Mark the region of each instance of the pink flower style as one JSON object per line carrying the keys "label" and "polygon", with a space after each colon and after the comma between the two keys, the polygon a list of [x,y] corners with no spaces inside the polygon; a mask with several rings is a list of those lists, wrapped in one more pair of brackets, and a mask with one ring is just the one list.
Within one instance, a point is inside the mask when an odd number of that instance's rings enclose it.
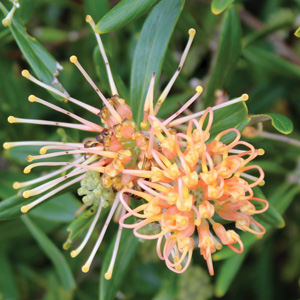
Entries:
{"label": "pink flower style", "polygon": [[[264,172],[258,165],[248,165],[256,156],[264,154],[262,149],[256,149],[250,144],[240,140],[241,134],[237,129],[233,128],[222,131],[213,138],[209,136],[213,122],[213,111],[248,99],[246,93],[238,98],[187,116],[179,117],[201,94],[203,90],[201,86],[197,86],[195,94],[174,114],[164,121],[156,116],[181,70],[195,35],[195,30],[190,28],[188,42],[181,58],[178,68],[154,106],[153,97],[155,74],[153,74],[145,101],[143,122],[139,126],[133,121],[131,107],[119,96],[99,33],[95,34],[106,68],[113,97],[106,98],[80,64],[76,56],[72,56],[70,60],[79,70],[103,102],[103,108],[99,109],[80,101],[33,77],[26,69],[21,74],[36,84],[78,106],[100,117],[103,126],[87,120],[47,101],[31,95],[28,101],[39,103],[75,119],[77,124],[52,121],[22,119],[11,116],[7,119],[11,123],[26,123],[64,127],[91,132],[95,136],[80,143],[71,143],[47,141],[26,141],[5,143],[3,148],[32,145],[42,146],[39,156],[28,155],[28,162],[61,156],[73,157],[63,162],[35,162],[24,168],[24,173],[29,173],[33,168],[41,166],[63,166],[59,169],[36,179],[25,182],[15,182],[13,187],[17,189],[46,182],[22,193],[24,198],[39,196],[34,200],[23,206],[20,210],[24,213],[71,185],[82,182],[77,194],[83,196],[84,207],[94,205],[98,207],[94,218],[81,244],[70,253],[72,257],[77,256],[86,245],[98,221],[102,208],[111,205],[109,213],[91,254],[82,268],[82,272],[88,272],[113,216],[119,220],[119,228],[110,265],[105,275],[106,280],[111,278],[123,228],[132,228],[135,236],[142,239],[157,240],[157,254],[160,259],[165,260],[167,267],[174,272],[181,273],[187,269],[191,261],[195,244],[199,247],[200,253],[207,262],[210,275],[214,274],[211,255],[226,245],[239,254],[243,252],[244,246],[237,232],[233,230],[227,230],[225,226],[215,220],[217,216],[227,221],[234,221],[237,229],[250,232],[256,235],[263,235],[266,229],[252,217],[267,210],[268,201],[254,197],[253,187],[263,184]],[[222,138],[230,133],[234,133],[235,139],[228,144],[222,143]],[[87,15],[86,19],[94,31],[95,25],[91,17]],[[139,205],[135,207],[130,199],[131,195],[138,199]],[[257,210],[254,202],[262,202],[265,208]],[[127,219],[132,216],[138,218],[135,224],[128,223]],[[251,170],[257,170],[258,177],[246,173]],[[154,224],[159,231],[153,232],[150,224]],[[181,132],[175,128],[184,128]]]}

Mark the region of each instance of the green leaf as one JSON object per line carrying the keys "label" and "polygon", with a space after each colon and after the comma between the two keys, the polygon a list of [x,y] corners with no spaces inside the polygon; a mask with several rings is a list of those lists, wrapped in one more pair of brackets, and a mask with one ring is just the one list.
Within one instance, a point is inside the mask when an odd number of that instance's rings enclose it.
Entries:
{"label": "green leaf", "polygon": [[243,49],[242,55],[252,64],[256,65],[259,70],[262,70],[274,76],[275,75],[285,79],[285,80],[289,79],[298,80],[300,79],[300,67],[276,55],[270,51],[264,49],[256,46],[248,46]]}
{"label": "green leaf", "polygon": [[28,199],[24,199],[24,198],[18,195],[15,195],[11,197],[0,202],[0,220],[3,220],[22,215],[21,208],[22,206],[31,202],[33,200]]}
{"label": "green leaf", "polygon": [[[56,60],[52,56],[37,40],[29,35],[23,25],[13,18],[12,23],[9,27],[19,47],[27,61],[39,79],[40,78],[44,83],[51,84],[55,79],[56,83],[52,85],[61,90],[61,86],[56,78],[58,70],[60,67]],[[8,12],[2,3],[0,1],[0,8],[4,16],[6,16]]]}
{"label": "green leaf", "polygon": [[1,267],[0,278],[0,298],[3,299],[12,299],[16,300],[19,299],[18,292],[18,287],[15,280],[12,268],[12,265],[9,260],[7,255],[2,246],[0,248],[0,263]]}
{"label": "green leaf", "polygon": [[132,65],[131,76],[130,98],[130,102],[135,120],[138,124],[141,122],[143,113],[143,106],[152,74],[156,72],[156,83],[158,81],[167,47],[171,36],[180,14],[183,8],[184,0],[175,0],[171,1],[167,0],[163,0],[158,4],[156,5],[147,18],[143,26],[135,51]]}
{"label": "green leaf", "polygon": [[[92,206],[92,207],[85,211],[78,217],[74,220],[72,222],[68,227],[67,230],[69,233],[69,235],[67,239],[63,245],[64,250],[68,250],[72,245],[82,234],[85,230],[89,228],[93,220],[97,208],[96,206]],[[105,216],[109,209],[110,208],[102,208],[101,215],[100,213],[99,220]]]}
{"label": "green leaf", "polygon": [[96,26],[95,31],[101,34],[110,32],[114,30],[118,29],[135,20],[141,16],[155,4],[159,0],[122,0],[101,19]]}
{"label": "green leaf", "polygon": [[228,6],[234,2],[234,0],[213,0],[211,5],[211,9],[213,13],[213,14],[217,15],[221,13],[228,8]]}
{"label": "green leaf", "polygon": [[80,203],[76,197],[71,193],[66,193],[55,197],[44,203],[28,213],[29,216],[33,216],[45,220],[60,222],[67,223],[74,221],[74,216],[76,212],[80,206]]}
{"label": "green leaf", "polygon": [[111,259],[115,242],[115,239],[113,239],[105,256],[101,272],[99,291],[100,296],[99,300],[111,300],[115,299],[115,295],[121,286],[128,270],[129,270],[130,264],[139,245],[139,240],[133,235],[132,230],[124,229],[123,230],[116,260],[114,267],[114,272],[110,280],[105,280],[104,276],[108,269]]}
{"label": "green leaf", "polygon": [[226,260],[218,271],[218,274],[216,279],[215,288],[215,292],[214,292],[217,297],[221,297],[225,295],[225,294],[228,290],[233,280],[237,274],[248,252],[249,251],[245,249],[243,253],[241,254],[236,254],[232,257]]}
{"label": "green leaf", "polygon": [[65,290],[71,293],[75,289],[76,285],[70,268],[65,258],[52,241],[46,236],[44,232],[39,229],[30,219],[28,216],[24,215],[21,218],[24,223],[28,229],[43,251],[52,262],[56,270],[62,284]]}
{"label": "green leaf", "polygon": [[263,114],[255,115],[251,116],[251,120],[249,124],[250,125],[254,124],[268,120],[271,120],[273,127],[283,134],[290,134],[293,130],[293,124],[291,120],[287,117],[283,115],[276,113],[267,113]]}
{"label": "green leaf", "polygon": [[240,55],[241,49],[241,27],[238,14],[234,6],[233,8],[228,9],[226,13],[223,21],[217,56],[214,65],[210,78],[206,91],[204,99],[204,104],[206,107],[214,104],[215,97],[214,94],[217,89],[223,89],[230,79],[236,67],[238,59]]}
{"label": "green leaf", "polygon": [[[219,133],[230,128],[236,128],[241,131],[248,123],[250,119],[248,117],[248,110],[246,105],[244,102],[240,102],[214,111],[214,117],[213,124],[210,131],[211,136],[210,140],[215,137]],[[230,141],[231,139],[235,137],[235,134],[226,134],[222,140],[224,142]]]}

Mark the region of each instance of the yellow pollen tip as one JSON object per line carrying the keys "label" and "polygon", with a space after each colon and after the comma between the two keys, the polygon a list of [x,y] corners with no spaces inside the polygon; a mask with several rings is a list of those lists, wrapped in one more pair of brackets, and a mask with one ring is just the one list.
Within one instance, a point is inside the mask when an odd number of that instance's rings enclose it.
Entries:
{"label": "yellow pollen tip", "polygon": [[15,189],[19,189],[20,187],[20,183],[18,182],[14,182],[13,185],[14,190]]}
{"label": "yellow pollen tip", "polygon": [[259,149],[258,150],[258,154],[260,155],[264,155],[265,154],[265,150],[261,148]]}
{"label": "yellow pollen tip", "polygon": [[24,198],[29,198],[30,196],[30,192],[28,191],[24,191],[23,194],[22,194]]}
{"label": "yellow pollen tip", "polygon": [[197,86],[196,88],[196,92],[200,94],[203,92],[203,87],[201,86]]}
{"label": "yellow pollen tip", "polygon": [[15,121],[15,117],[11,116],[8,117],[8,122],[10,123],[14,123]]}
{"label": "yellow pollen tip", "polygon": [[70,62],[75,64],[76,63],[78,62],[78,58],[74,55],[73,54],[70,58]]}
{"label": "yellow pollen tip", "polygon": [[192,29],[188,29],[190,30],[188,31],[189,35],[193,35],[193,37],[196,33],[196,30],[194,28],[190,28]]}
{"label": "yellow pollen tip", "polygon": [[77,256],[78,254],[76,250],[72,250],[74,251],[71,251],[70,256],[73,258]]}
{"label": "yellow pollen tip", "polygon": [[21,212],[23,213],[27,213],[28,212],[30,208],[26,205],[21,207]]}
{"label": "yellow pollen tip", "polygon": [[2,20],[2,24],[6,27],[11,25],[11,20],[10,19],[6,19],[6,18]]}
{"label": "yellow pollen tip", "polygon": [[28,163],[29,162],[33,161],[33,156],[32,155],[28,155],[27,158]]}
{"label": "yellow pollen tip", "polygon": [[31,171],[31,169],[28,165],[24,170],[23,172],[26,174],[30,173]]}
{"label": "yellow pollen tip", "polygon": [[23,70],[21,73],[23,77],[28,77],[30,74],[28,70]]}
{"label": "yellow pollen tip", "polygon": [[259,185],[260,186],[264,186],[265,185],[265,181],[264,180],[260,182]]}
{"label": "yellow pollen tip", "polygon": [[41,155],[46,154],[47,150],[47,148],[46,147],[42,147],[39,152]]}
{"label": "yellow pollen tip", "polygon": [[112,273],[110,272],[106,272],[104,276],[106,280],[110,280],[112,276]]}
{"label": "yellow pollen tip", "polygon": [[29,101],[31,102],[35,102],[36,100],[36,96],[32,95],[31,94],[28,98]]}
{"label": "yellow pollen tip", "polygon": [[222,245],[221,244],[217,244],[216,247],[217,250],[221,250],[222,249]]}
{"label": "yellow pollen tip", "polygon": [[249,98],[248,94],[244,94],[241,96],[242,100],[247,101]]}
{"label": "yellow pollen tip", "polygon": [[146,129],[148,124],[143,122],[141,122],[140,125],[141,129],[145,130]]}
{"label": "yellow pollen tip", "polygon": [[90,23],[92,21],[92,17],[89,15],[87,15],[85,21],[86,19],[86,22]]}
{"label": "yellow pollen tip", "polygon": [[10,143],[7,143],[7,142],[3,144],[3,148],[7,150],[8,149],[12,148],[11,147]]}
{"label": "yellow pollen tip", "polygon": [[89,267],[85,265],[82,267],[82,272],[87,273],[89,271]]}
{"label": "yellow pollen tip", "polygon": [[182,269],[181,263],[180,265],[178,265],[174,268],[179,271]]}

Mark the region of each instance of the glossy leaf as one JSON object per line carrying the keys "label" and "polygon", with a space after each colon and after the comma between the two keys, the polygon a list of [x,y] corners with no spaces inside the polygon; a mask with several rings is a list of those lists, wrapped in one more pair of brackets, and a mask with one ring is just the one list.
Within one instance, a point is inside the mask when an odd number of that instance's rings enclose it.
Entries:
{"label": "glossy leaf", "polygon": [[32,201],[29,199],[25,199],[22,197],[18,195],[14,195],[16,196],[13,196],[0,202],[0,220],[3,220],[8,219],[13,217],[17,217],[22,215],[21,209],[21,205],[22,206]]}
{"label": "glossy leaf", "polygon": [[273,127],[283,134],[290,134],[293,130],[293,124],[291,120],[287,117],[283,115],[276,113],[265,113],[267,114],[263,114],[255,115],[251,116],[251,120],[249,125],[255,124],[261,122],[263,122],[267,120],[271,120]]}
{"label": "glossy leaf", "polygon": [[76,285],[70,268],[65,258],[52,241],[46,236],[44,232],[39,229],[31,220],[27,215],[22,215],[22,220],[30,232],[45,254],[52,262],[56,270],[62,284],[62,285],[66,291],[70,292],[75,289]]}
{"label": "glossy leaf", "polygon": [[233,0],[213,0],[211,5],[211,9],[213,13],[213,14],[217,15],[221,13],[229,7],[229,5],[233,3],[235,1]]}
{"label": "glossy leaf", "polygon": [[144,24],[136,47],[132,64],[131,75],[130,102],[135,120],[139,124],[142,119],[144,102],[147,92],[152,74],[156,72],[156,82],[158,82],[166,50],[173,31],[184,5],[184,0],[175,0],[171,1],[167,0],[163,0],[156,5],[147,18]]}
{"label": "glossy leaf", "polygon": [[[237,128],[241,131],[247,125],[250,119],[248,117],[248,110],[246,105],[244,102],[240,102],[214,111],[214,117],[213,124],[210,131],[211,136],[210,140],[214,137],[219,133],[227,129],[232,128]],[[235,137],[235,134],[226,134],[222,140],[223,142],[227,142],[229,140]],[[238,127],[242,124],[242,128]]]}
{"label": "glossy leaf", "polygon": [[141,16],[155,4],[159,0],[122,0],[101,19],[96,26],[95,31],[101,34],[109,32],[118,29],[135,20]]}
{"label": "glossy leaf", "polygon": [[65,193],[52,198],[46,202],[41,205],[37,206],[34,210],[28,212],[28,216],[33,216],[40,219],[59,222],[66,223],[70,222],[74,220],[74,216],[76,212],[80,207],[80,203],[74,195],[70,193]]}
{"label": "glossy leaf", "polygon": [[240,55],[241,49],[241,27],[238,14],[234,6],[233,8],[228,9],[223,20],[221,34],[219,42],[218,51],[217,55],[207,88],[205,94],[204,102],[205,106],[209,106],[214,104],[215,99],[214,94],[217,89],[223,89],[231,77],[236,67],[237,62]]}
{"label": "glossy leaf", "polygon": [[[19,47],[27,61],[39,79],[48,84],[52,84],[54,80],[58,83],[53,84],[56,88],[61,89],[60,83],[58,82],[56,78],[58,70],[60,67],[56,60],[52,56],[37,40],[29,35],[26,31],[25,27],[19,22],[13,17],[12,23],[9,27]],[[2,3],[0,1],[0,9],[2,12],[3,16],[6,16],[8,12]]]}
{"label": "glossy leaf", "polygon": [[100,283],[99,290],[100,296],[99,300],[111,300],[115,299],[115,295],[121,286],[128,270],[129,270],[131,262],[137,249],[139,244],[139,240],[133,235],[132,230],[124,229],[123,230],[114,269],[111,280],[106,280],[104,277],[105,273],[106,273],[110,263],[115,242],[115,239],[113,239],[105,256],[103,264],[101,271]]}

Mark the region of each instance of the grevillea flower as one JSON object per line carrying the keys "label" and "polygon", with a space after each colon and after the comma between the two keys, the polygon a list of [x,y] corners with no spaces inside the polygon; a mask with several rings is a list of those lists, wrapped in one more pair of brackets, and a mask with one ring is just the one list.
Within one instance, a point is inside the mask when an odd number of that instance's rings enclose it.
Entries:
{"label": "grevillea flower", "polygon": [[[95,34],[106,68],[112,93],[110,99],[104,96],[81,65],[75,55],[69,59],[79,70],[103,102],[103,107],[99,109],[82,102],[33,77],[26,69],[21,74],[38,85],[76,105],[100,117],[102,126],[87,120],[36,96],[29,96],[29,101],[39,103],[67,115],[80,123],[75,124],[52,121],[22,119],[11,116],[7,119],[11,123],[26,123],[66,127],[90,132],[95,136],[80,143],[71,143],[44,141],[29,141],[5,143],[3,148],[31,145],[41,146],[40,155],[29,155],[27,160],[32,163],[23,170],[28,173],[37,166],[62,166],[62,168],[30,181],[20,183],[15,181],[13,187],[17,189],[44,182],[45,183],[23,192],[23,198],[39,196],[20,209],[24,213],[69,186],[81,182],[78,192],[86,206],[94,205],[98,207],[94,218],[81,244],[70,253],[72,257],[77,256],[86,245],[98,221],[102,208],[111,206],[102,230],[88,259],[82,268],[83,273],[88,271],[114,214],[120,224],[110,265],[105,276],[106,280],[111,278],[121,236],[122,228],[132,228],[137,238],[157,240],[157,253],[159,258],[165,261],[168,268],[177,273],[183,273],[189,266],[195,245],[199,247],[200,253],[207,262],[210,274],[214,274],[211,254],[226,245],[239,254],[243,251],[243,244],[237,231],[227,229],[216,220],[222,219],[234,222],[237,229],[259,235],[264,234],[265,230],[252,216],[263,212],[269,207],[267,202],[254,196],[253,187],[263,184],[264,173],[260,166],[249,164],[257,155],[264,154],[262,149],[256,149],[250,144],[240,140],[241,134],[237,129],[233,128],[222,131],[214,137],[209,136],[213,122],[213,111],[248,99],[246,93],[238,98],[187,116],[179,117],[201,94],[204,89],[200,86],[196,87],[196,93],[174,114],[164,121],[156,116],[181,70],[195,35],[195,30],[190,28],[188,41],[177,70],[158,99],[155,106],[153,98],[155,74],[153,74],[145,101],[143,122],[135,124],[130,107],[119,96],[99,34]],[[33,162],[37,160],[71,155],[73,160],[54,162]],[[229,134],[236,136],[230,143],[224,143],[224,137]],[[260,210],[256,209],[254,202],[264,202],[264,208]],[[133,224],[126,222],[130,216],[135,216],[138,221]],[[87,16],[86,20],[94,30],[95,25],[91,17]],[[137,198],[138,206],[134,206],[130,199],[131,195]],[[252,170],[258,171],[258,177],[246,173]]]}

